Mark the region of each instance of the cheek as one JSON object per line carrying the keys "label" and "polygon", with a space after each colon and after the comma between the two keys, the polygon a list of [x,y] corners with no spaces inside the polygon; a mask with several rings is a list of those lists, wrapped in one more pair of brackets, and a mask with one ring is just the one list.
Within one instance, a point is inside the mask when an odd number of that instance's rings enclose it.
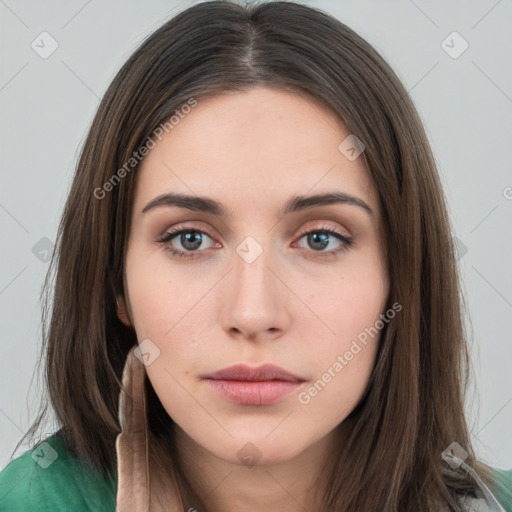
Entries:
{"label": "cheek", "polygon": [[136,248],[127,257],[127,272],[128,290],[134,323],[138,336],[160,339],[170,336],[175,325],[186,314],[205,292],[205,283],[199,279],[189,276],[181,268],[177,271],[169,264],[163,251],[158,251],[147,254]]}
{"label": "cheek", "polygon": [[308,421],[308,418],[316,418],[317,428],[327,432],[333,429],[347,418],[361,400],[371,375],[376,352],[372,346],[355,355],[351,361],[344,361],[343,354],[339,361],[336,354],[324,367],[322,371],[318,374],[318,378],[311,382],[309,386],[302,390],[298,396],[299,409],[304,415],[304,421]]}
{"label": "cheek", "polygon": [[380,319],[385,307],[388,291],[386,281],[378,271],[361,276],[354,274],[341,277],[330,285],[328,291],[312,299],[313,308],[324,313],[322,319],[329,329],[321,328],[326,334],[319,339],[309,357],[313,378],[308,387],[304,388],[298,398],[303,407],[314,417],[323,416],[325,423],[333,428],[347,417],[361,399],[366,388],[374,367],[382,329],[385,324]]}
{"label": "cheek", "polygon": [[377,259],[368,257],[362,257],[341,269],[335,277],[330,276],[322,282],[313,285],[314,293],[310,288],[307,303],[318,315],[325,325],[322,328],[325,340],[322,346],[329,354],[334,350],[344,350],[349,347],[351,340],[375,325],[385,308],[389,291],[389,286],[385,271],[382,265]]}
{"label": "cheek", "polygon": [[[362,255],[357,260],[342,268],[338,276],[325,281],[322,287],[316,285],[314,293],[309,295],[309,303],[325,325],[319,325],[324,333],[315,345],[315,351],[310,353],[310,361],[314,371],[314,379],[310,386],[304,389],[298,401],[313,414],[328,414],[329,419],[324,418],[333,425],[343,420],[355,407],[363,395],[374,366],[382,330],[385,325],[380,319],[385,310],[389,289],[388,279],[384,267],[374,254]],[[313,326],[309,325],[310,333]]]}
{"label": "cheek", "polygon": [[157,348],[149,344],[158,356],[154,363],[147,367],[147,372],[157,393],[163,392],[172,397],[179,397],[182,390],[179,386],[175,386],[177,378],[181,382],[197,371],[198,340],[203,338],[203,332],[210,328],[211,308],[211,297],[205,295],[210,286],[207,280],[200,279],[183,271],[179,274],[168,265],[161,254],[158,258],[151,256],[145,258],[133,251],[127,260],[127,272],[128,290],[134,326],[139,343],[148,338]]}
{"label": "cheek", "polygon": [[171,309],[165,295],[165,287],[160,283],[149,280],[142,280],[133,279],[130,288],[130,298],[135,329],[139,339],[143,336],[145,338],[159,338],[167,332],[172,326],[173,317],[169,314]]}

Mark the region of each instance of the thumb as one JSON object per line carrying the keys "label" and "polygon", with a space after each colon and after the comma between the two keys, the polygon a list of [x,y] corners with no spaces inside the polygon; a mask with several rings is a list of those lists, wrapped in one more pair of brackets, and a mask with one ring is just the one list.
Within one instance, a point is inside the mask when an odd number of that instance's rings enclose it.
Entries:
{"label": "thumb", "polygon": [[[184,509],[174,477],[174,473],[170,467],[156,473],[160,468],[155,468],[150,456],[149,445],[152,440],[147,423],[147,417],[145,405],[145,391],[144,386],[145,366],[135,355],[136,345],[128,353],[123,373],[122,381],[123,387],[120,393],[118,414],[122,432],[116,437],[116,446],[118,477],[118,486],[116,502],[116,512],[146,512],[150,510],[154,512],[182,512]],[[159,483],[156,493],[158,503],[153,503],[150,485],[152,476],[154,481]]]}
{"label": "thumb", "polygon": [[149,508],[149,478],[147,472],[147,434],[144,410],[144,379],[145,371],[144,366],[134,355],[135,346],[128,354],[123,372],[122,382],[123,386],[120,393],[118,415],[122,431],[117,437],[116,444],[118,479],[118,486],[116,504],[116,512],[146,512]]}

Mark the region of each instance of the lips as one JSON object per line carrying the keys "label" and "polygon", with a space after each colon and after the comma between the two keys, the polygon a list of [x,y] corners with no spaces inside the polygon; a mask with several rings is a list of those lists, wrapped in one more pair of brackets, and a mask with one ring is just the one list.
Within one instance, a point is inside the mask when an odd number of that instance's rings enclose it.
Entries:
{"label": "lips", "polygon": [[290,373],[278,366],[270,364],[267,364],[256,367],[251,367],[244,365],[235,365],[205,376],[202,378],[217,380],[240,381],[258,382],[271,381],[275,380],[289,382],[302,382],[306,379],[303,379]]}
{"label": "lips", "polygon": [[207,375],[203,377],[215,392],[231,402],[240,405],[260,406],[273,404],[281,400],[295,391],[305,380],[275,365],[267,364],[256,367],[251,367],[244,365],[235,365]]}

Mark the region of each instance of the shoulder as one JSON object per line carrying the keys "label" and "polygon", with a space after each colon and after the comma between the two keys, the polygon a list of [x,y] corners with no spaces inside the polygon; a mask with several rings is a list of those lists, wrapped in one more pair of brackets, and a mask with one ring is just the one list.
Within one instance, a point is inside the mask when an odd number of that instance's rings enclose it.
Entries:
{"label": "shoulder", "polygon": [[492,485],[488,489],[482,482],[480,486],[480,498],[466,496],[461,498],[460,504],[464,512],[512,512],[512,470],[502,470],[495,468],[490,468],[492,471]]}
{"label": "shoulder", "polygon": [[506,511],[508,512],[512,511],[512,468],[508,470],[498,469],[493,469],[494,483],[492,491],[495,495],[497,499]]}
{"label": "shoulder", "polygon": [[104,511],[115,510],[116,484],[113,479],[104,477],[99,473],[75,458],[70,456],[61,437],[56,434],[49,437],[8,464],[4,470],[0,472],[0,511],[5,512],[30,511],[45,512],[57,512],[71,510],[90,512],[99,510]]}
{"label": "shoulder", "polygon": [[460,503],[463,512],[496,512],[497,510],[496,508],[492,508],[486,500],[482,499],[466,497],[467,498],[462,499]]}

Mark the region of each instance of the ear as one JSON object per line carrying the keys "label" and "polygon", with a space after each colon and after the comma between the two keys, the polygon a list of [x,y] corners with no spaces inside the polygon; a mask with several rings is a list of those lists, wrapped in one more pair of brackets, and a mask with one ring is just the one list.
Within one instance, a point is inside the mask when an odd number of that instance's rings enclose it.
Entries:
{"label": "ear", "polygon": [[119,319],[120,319],[122,323],[128,326],[132,326],[132,325],[128,312],[124,298],[120,297],[117,297],[117,315]]}

